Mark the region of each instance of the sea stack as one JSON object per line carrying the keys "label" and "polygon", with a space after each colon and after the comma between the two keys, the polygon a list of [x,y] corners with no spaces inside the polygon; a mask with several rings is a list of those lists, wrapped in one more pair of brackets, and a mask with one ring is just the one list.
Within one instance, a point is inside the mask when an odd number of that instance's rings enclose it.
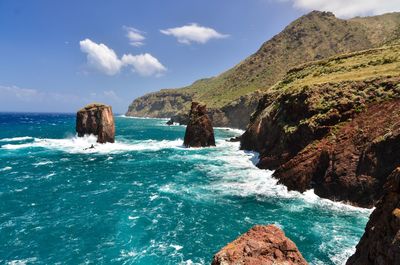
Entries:
{"label": "sea stack", "polygon": [[215,146],[215,140],[214,133],[211,121],[207,113],[206,105],[201,104],[197,102],[192,102],[191,109],[189,113],[189,119],[185,134],[184,142],[184,146],[189,147],[202,147]]}
{"label": "sea stack", "polygon": [[91,103],[81,109],[77,112],[76,125],[76,131],[79,137],[82,137],[86,134],[92,134],[97,136],[97,143],[114,143],[115,133],[115,127],[113,115],[111,106],[103,104],[97,103]]}
{"label": "sea stack", "polygon": [[212,265],[234,265],[238,264],[245,265],[257,265],[261,264],[266,265],[280,264],[291,265],[304,265],[308,264],[292,241],[286,237],[283,231],[274,225],[270,225],[266,226],[255,226],[235,240],[220,250],[213,258]]}
{"label": "sea stack", "polygon": [[371,215],[366,227],[365,232],[356,248],[356,253],[350,257],[346,264],[349,265],[382,264],[400,264],[400,167],[393,171],[389,177],[387,182],[384,186],[385,193],[376,206],[376,208]]}

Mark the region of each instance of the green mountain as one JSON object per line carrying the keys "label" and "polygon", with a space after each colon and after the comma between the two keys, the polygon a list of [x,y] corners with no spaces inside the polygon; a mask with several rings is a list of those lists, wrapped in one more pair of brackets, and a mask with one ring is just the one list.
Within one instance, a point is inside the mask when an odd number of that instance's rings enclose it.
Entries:
{"label": "green mountain", "polygon": [[[241,122],[236,127],[245,127],[248,122],[247,115],[255,109],[254,101],[258,101],[259,93],[253,98],[252,93],[256,91],[266,91],[286,74],[288,70],[301,63],[323,59],[331,56],[378,47],[396,40],[400,34],[400,13],[392,13],[379,16],[360,18],[345,20],[336,18],[333,13],[314,11],[301,17],[290,24],[284,30],[262,45],[258,51],[227,71],[215,77],[198,80],[189,86],[177,89],[166,89],[135,99],[129,107],[127,115],[136,116],[159,117],[168,117],[187,112],[191,101],[199,101],[207,104],[211,110],[211,114],[218,113],[214,120],[214,124],[218,126],[231,126],[233,121],[229,114],[225,109],[234,110],[235,114],[242,113],[240,117]],[[230,106],[237,106],[236,109]],[[237,104],[238,100],[242,104]]]}

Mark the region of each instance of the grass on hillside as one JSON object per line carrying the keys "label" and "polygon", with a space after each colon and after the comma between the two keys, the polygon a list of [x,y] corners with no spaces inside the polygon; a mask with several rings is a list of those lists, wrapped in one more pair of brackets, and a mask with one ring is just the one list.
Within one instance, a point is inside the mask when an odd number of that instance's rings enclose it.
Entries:
{"label": "grass on hillside", "polygon": [[372,49],[333,57],[320,61],[305,64],[291,69],[285,77],[272,88],[272,90],[283,90],[299,89],[306,86],[311,86],[316,84],[333,83],[339,83],[345,81],[357,81],[381,77],[400,76],[400,45],[388,46],[376,49]]}

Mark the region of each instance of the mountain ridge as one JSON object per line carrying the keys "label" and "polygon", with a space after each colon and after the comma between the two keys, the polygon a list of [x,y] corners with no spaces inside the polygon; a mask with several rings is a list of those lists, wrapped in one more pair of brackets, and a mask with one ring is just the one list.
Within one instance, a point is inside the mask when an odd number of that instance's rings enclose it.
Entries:
{"label": "mountain ridge", "polygon": [[[134,100],[125,115],[131,116],[167,118],[179,114],[186,114],[192,101],[198,101],[206,104],[211,111],[211,117],[217,126],[230,126],[234,123],[229,117],[230,115],[222,108],[246,95],[250,102],[260,98],[253,99],[251,94],[256,91],[266,91],[283,77],[289,69],[303,63],[327,58],[331,56],[378,47],[393,40],[400,35],[400,13],[390,13],[378,16],[349,19],[345,20],[337,18],[330,12],[313,11],[302,16],[291,23],[282,31],[261,45],[257,51],[230,69],[214,77],[200,79],[185,87],[172,89],[165,89],[147,94]],[[240,110],[236,110],[246,115],[254,110],[254,104],[240,104]],[[249,119],[243,116],[241,120],[246,119],[238,124],[240,128],[245,128]],[[219,113],[214,117],[213,113]]]}

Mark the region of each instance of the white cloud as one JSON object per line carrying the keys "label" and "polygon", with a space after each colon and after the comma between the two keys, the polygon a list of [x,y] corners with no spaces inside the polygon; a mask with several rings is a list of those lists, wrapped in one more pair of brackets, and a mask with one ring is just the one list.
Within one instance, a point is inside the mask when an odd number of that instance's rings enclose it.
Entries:
{"label": "white cloud", "polygon": [[190,24],[181,27],[171,28],[159,31],[163,34],[173,36],[177,38],[178,42],[185,44],[190,44],[194,42],[203,44],[207,42],[212,39],[219,39],[228,37],[229,35],[222,34],[211,28],[201,26],[195,23]]}
{"label": "white cloud", "polygon": [[153,57],[151,54],[145,53],[146,54],[135,55],[127,54],[122,57],[122,61],[124,65],[130,65],[133,67],[133,71],[138,73],[143,76],[147,76],[156,75],[158,76],[165,72],[167,69],[159,62],[157,58]]}
{"label": "white cloud", "polygon": [[102,43],[98,44],[94,42],[89,39],[84,40],[80,41],[80,47],[81,51],[87,54],[87,58],[88,64],[109,75],[114,75],[119,72],[122,66],[121,62],[118,58],[115,52]]}
{"label": "white cloud", "polygon": [[295,8],[297,8],[309,11],[310,10],[330,11],[339,17],[347,18],[356,16],[373,15],[377,15],[389,12],[400,11],[400,0],[290,0]]}
{"label": "white cloud", "polygon": [[110,75],[114,75],[118,73],[124,67],[130,66],[134,69],[132,70],[142,76],[150,76],[154,75],[159,76],[167,70],[166,67],[161,64],[157,58],[148,53],[136,55],[128,54],[123,55],[121,59],[119,59],[115,52],[104,44],[98,44],[94,42],[89,39],[84,39],[86,40],[80,41],[81,52],[87,53],[87,61],[89,65],[106,74]]}
{"label": "white cloud", "polygon": [[41,95],[40,94],[37,90],[33,89],[20,88],[16,86],[1,86],[0,84],[0,94],[3,99],[10,97],[13,97],[19,100],[24,101],[30,101],[34,98],[35,98]]}
{"label": "white cloud", "polygon": [[124,28],[126,32],[126,36],[129,40],[130,45],[137,47],[144,45],[144,40],[146,39],[143,34],[145,33],[143,32],[142,32],[132,27],[128,27],[124,26],[123,28]]}

